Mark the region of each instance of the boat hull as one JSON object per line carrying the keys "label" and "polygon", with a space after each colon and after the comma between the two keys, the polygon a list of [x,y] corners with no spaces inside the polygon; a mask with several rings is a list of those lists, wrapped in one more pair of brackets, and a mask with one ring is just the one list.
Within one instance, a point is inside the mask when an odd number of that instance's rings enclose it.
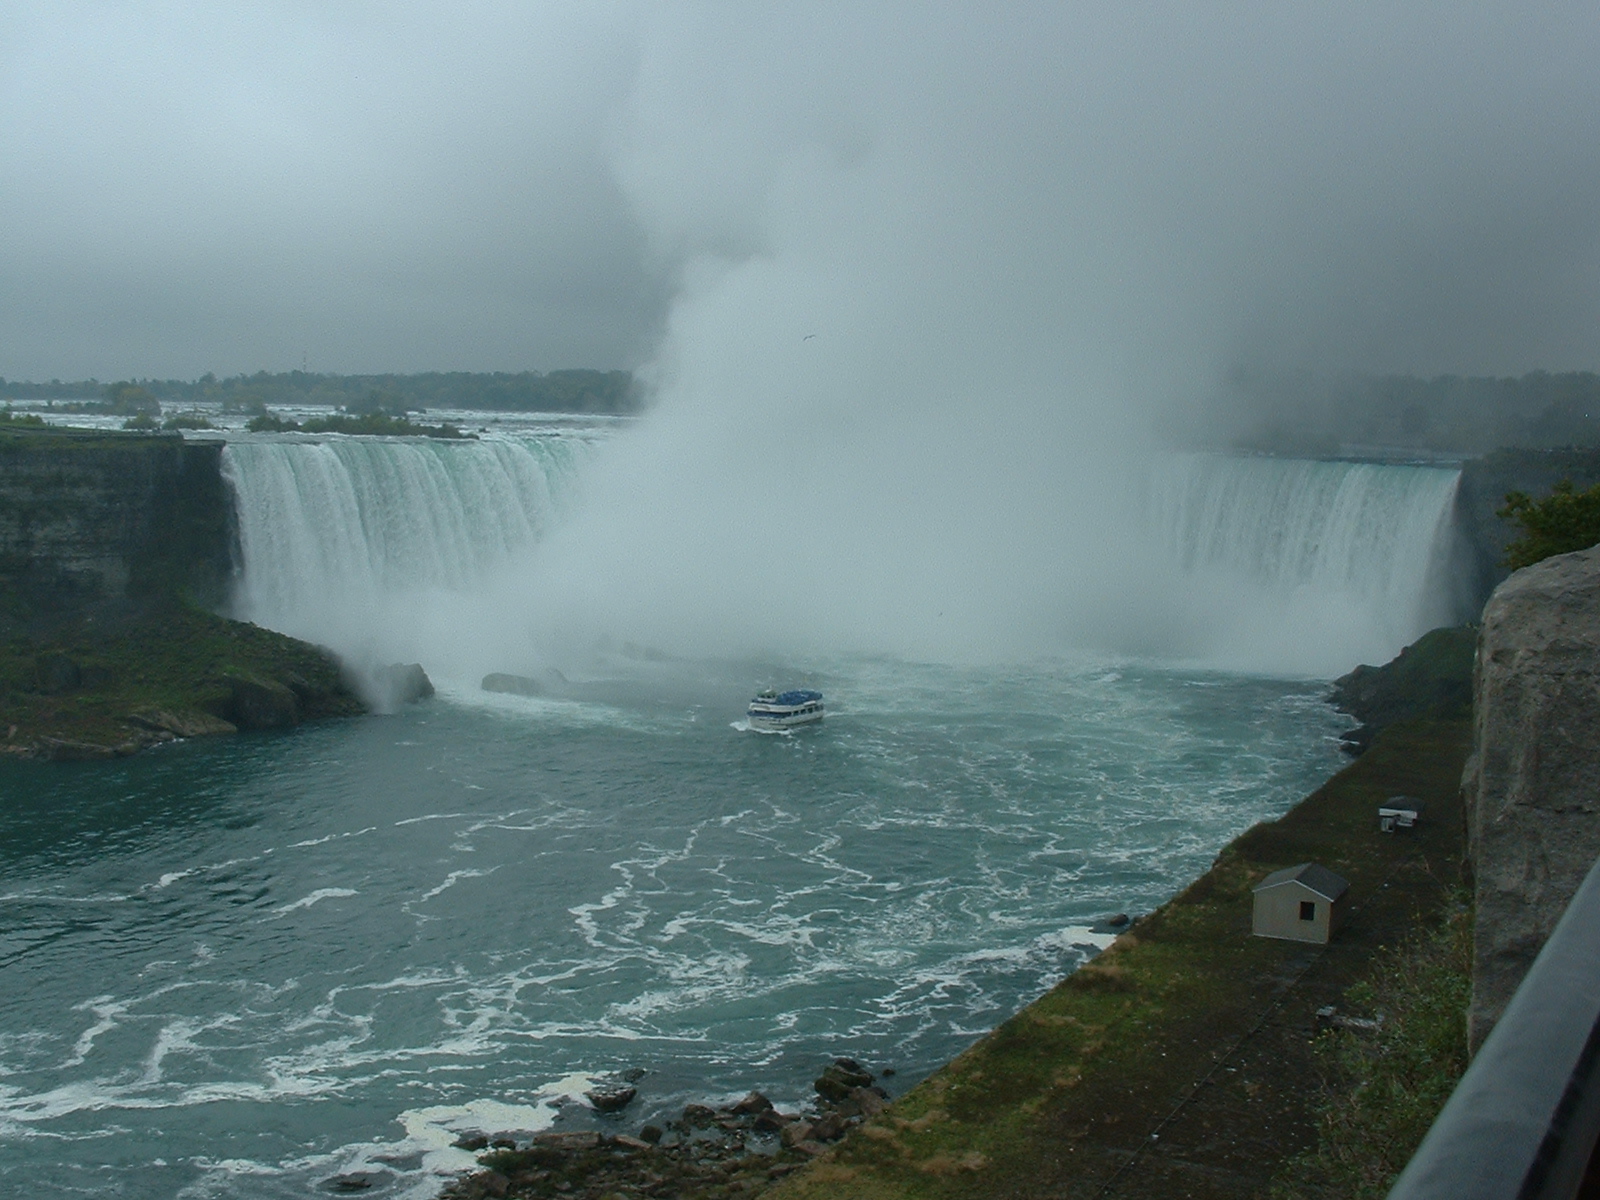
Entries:
{"label": "boat hull", "polygon": [[762,730],[782,730],[819,722],[825,715],[821,707],[817,706],[814,711],[802,712],[788,712],[758,711],[754,708],[750,709],[747,715],[751,728]]}
{"label": "boat hull", "polygon": [[751,701],[747,714],[751,729],[767,731],[783,730],[820,721],[824,718],[823,698],[820,692],[798,689],[780,694],[772,690],[764,692]]}

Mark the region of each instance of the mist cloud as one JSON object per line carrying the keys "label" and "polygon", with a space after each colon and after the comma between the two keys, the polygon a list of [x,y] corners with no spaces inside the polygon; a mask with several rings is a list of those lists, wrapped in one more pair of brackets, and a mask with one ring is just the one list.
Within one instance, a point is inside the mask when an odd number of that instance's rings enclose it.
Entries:
{"label": "mist cloud", "polygon": [[1198,604],[1146,543],[1135,516],[1146,451],[1184,429],[1195,399],[1239,360],[1388,369],[1510,370],[1527,356],[1587,355],[1595,304],[1596,221],[1572,196],[1596,196],[1595,153],[1579,133],[1595,89],[1574,69],[1570,92],[1549,84],[1549,54],[1578,67],[1555,25],[1531,33],[1494,19],[1441,27],[1443,10],[1378,13],[1017,6],[998,24],[957,8],[860,16],[821,6],[731,28],[718,8],[646,23],[633,103],[618,143],[618,172],[658,254],[677,258],[679,283],[655,371],[659,411],[602,466],[588,513],[545,551],[537,585],[576,634],[600,625],[677,648],[830,646],[943,656],[1083,648],[1199,656],[1271,640],[1277,669],[1325,669],[1348,654],[1399,648],[1351,641],[1360,618],[1331,602],[1293,627],[1249,633],[1254,598],[1220,589]]}

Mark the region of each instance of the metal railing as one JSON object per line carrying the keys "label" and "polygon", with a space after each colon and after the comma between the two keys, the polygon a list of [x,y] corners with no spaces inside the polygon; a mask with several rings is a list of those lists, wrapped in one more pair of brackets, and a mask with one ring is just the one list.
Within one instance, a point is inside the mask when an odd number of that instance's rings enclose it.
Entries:
{"label": "metal railing", "polygon": [[1570,1200],[1578,1194],[1600,1133],[1600,864],[1592,867],[1507,1007],[1389,1195],[1389,1200]]}

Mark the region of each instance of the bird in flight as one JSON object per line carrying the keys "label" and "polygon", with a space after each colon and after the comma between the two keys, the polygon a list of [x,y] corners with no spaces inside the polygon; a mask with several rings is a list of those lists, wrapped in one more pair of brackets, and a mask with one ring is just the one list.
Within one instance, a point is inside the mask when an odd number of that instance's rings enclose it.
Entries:
{"label": "bird in flight", "polygon": [[803,341],[808,340],[813,340],[816,336],[814,333],[805,335],[802,339]]}

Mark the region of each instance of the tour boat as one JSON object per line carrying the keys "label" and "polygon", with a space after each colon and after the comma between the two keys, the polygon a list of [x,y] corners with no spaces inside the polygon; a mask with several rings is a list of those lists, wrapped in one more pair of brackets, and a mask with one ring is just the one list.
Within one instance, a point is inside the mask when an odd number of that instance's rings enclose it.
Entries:
{"label": "tour boat", "polygon": [[751,728],[761,730],[781,730],[822,720],[824,715],[823,697],[820,692],[805,690],[792,690],[781,693],[769,688],[758,694],[749,704],[748,719]]}

